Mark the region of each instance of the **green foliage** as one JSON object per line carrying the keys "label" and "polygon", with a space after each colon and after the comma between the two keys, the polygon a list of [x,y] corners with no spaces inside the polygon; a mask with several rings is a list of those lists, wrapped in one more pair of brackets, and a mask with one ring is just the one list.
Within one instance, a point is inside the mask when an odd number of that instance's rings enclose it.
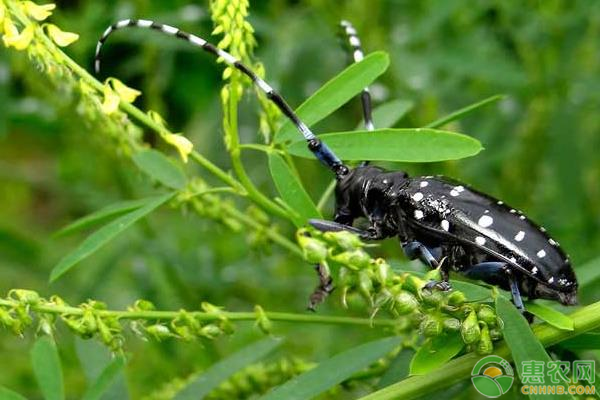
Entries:
{"label": "green foliage", "polygon": [[[550,360],[546,346],[576,353],[600,347],[596,333],[585,333],[600,326],[596,303],[568,315],[539,302],[526,305],[539,321],[531,329],[505,297],[490,287],[454,280],[452,293],[421,290],[437,273],[416,274],[394,245],[371,249],[352,235],[298,231],[308,218],[331,216],[329,194],[322,194],[331,177],[317,164],[289,156],[311,157],[296,130],[261,92],[236,70],[212,63],[204,53],[148,32],[122,32],[106,49],[107,73],[124,78],[95,79],[86,70],[98,36],[108,24],[127,14],[169,22],[214,40],[275,85],[310,127],[345,160],[376,160],[420,174],[450,173],[499,196],[543,222],[570,251],[580,282],[583,305],[600,299],[597,295],[600,209],[597,204],[600,170],[596,154],[599,62],[596,56],[598,6],[590,3],[546,2],[535,4],[445,2],[401,5],[386,1],[344,3],[337,6],[275,2],[268,7],[243,0],[209,2],[211,28],[195,17],[204,13],[194,5],[172,2],[140,5],[128,0],[66,4],[59,9],[16,0],[0,0],[0,28],[6,48],[0,58],[0,168],[0,289],[9,294],[0,300],[0,344],[2,348],[2,398],[91,399],[115,398],[112,389],[121,384],[120,397],[159,399],[204,395],[208,399],[266,397],[333,398],[415,398],[467,379],[474,361],[491,351],[513,360]],[[347,67],[330,29],[341,17],[354,20],[367,50],[379,49]],[[302,313],[314,278],[306,261],[322,263],[337,289],[315,316]],[[97,340],[116,355],[109,363],[75,357],[68,335]],[[376,132],[364,132],[356,95],[371,84]],[[258,94],[258,122],[251,116],[256,108],[249,95]],[[94,369],[84,384],[79,365]],[[61,294],[47,297],[14,286]],[[255,340],[258,332],[287,338]],[[220,89],[222,114],[213,109]],[[276,347],[285,357],[266,359]],[[258,150],[268,157],[254,157],[247,150]],[[161,212],[165,203],[178,212]],[[31,347],[31,363],[22,355]],[[99,226],[91,235],[82,231]]]}

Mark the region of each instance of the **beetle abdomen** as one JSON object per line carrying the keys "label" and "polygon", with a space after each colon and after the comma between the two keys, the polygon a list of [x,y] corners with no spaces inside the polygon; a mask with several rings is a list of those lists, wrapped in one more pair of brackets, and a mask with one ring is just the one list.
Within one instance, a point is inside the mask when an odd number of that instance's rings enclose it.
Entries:
{"label": "beetle abdomen", "polygon": [[467,246],[472,246],[488,254],[495,259],[506,262],[512,267],[541,283],[560,291],[572,291],[577,284],[569,259],[555,240],[548,236],[545,230],[537,225],[519,211],[490,196],[470,188],[459,182],[440,176],[434,177],[412,177],[404,190],[401,198],[403,210],[417,236],[431,234],[438,235],[446,241],[460,242]]}

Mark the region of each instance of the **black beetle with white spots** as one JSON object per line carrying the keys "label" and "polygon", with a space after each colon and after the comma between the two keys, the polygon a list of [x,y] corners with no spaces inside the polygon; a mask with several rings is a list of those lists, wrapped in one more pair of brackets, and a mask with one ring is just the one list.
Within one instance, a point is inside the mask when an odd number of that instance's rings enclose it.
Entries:
{"label": "black beetle with white spots", "polygon": [[[403,171],[388,171],[365,162],[354,168],[347,167],[310,129],[274,89],[239,60],[203,39],[174,27],[147,20],[128,19],[112,24],[102,35],[96,48],[95,69],[99,72],[101,47],[114,31],[128,27],[149,28],[184,40],[223,60],[226,64],[239,70],[253,81],[296,127],[306,140],[315,157],[333,172],[336,178],[336,207],[333,221],[311,220],[309,224],[322,231],[350,230],[366,240],[379,240],[397,236],[407,257],[421,260],[431,268],[439,269],[443,280],[426,284],[429,289],[452,290],[448,280],[450,271],[455,271],[473,279],[477,279],[510,291],[516,307],[525,312],[522,296],[554,300],[566,305],[577,304],[577,281],[569,259],[557,242],[547,234],[545,229],[537,225],[519,211],[492,197],[464,184],[442,176],[428,176],[410,177]],[[354,62],[364,59],[361,44],[354,27],[348,21],[342,21],[341,26],[348,40]],[[310,298],[320,300],[333,290],[331,277],[318,267],[320,282],[317,292]],[[369,89],[365,88],[361,95],[365,125],[368,130],[374,130]],[[352,227],[358,218],[364,218],[369,222],[366,229]]]}

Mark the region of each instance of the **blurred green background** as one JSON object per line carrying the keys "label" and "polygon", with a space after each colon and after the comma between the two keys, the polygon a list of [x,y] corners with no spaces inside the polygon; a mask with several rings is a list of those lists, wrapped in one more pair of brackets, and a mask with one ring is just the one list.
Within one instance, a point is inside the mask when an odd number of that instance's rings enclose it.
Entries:
{"label": "blurred green background", "polygon": [[[458,178],[521,209],[549,230],[569,253],[576,269],[600,255],[600,72],[600,2],[584,1],[322,1],[274,1],[251,1],[251,18],[259,44],[254,56],[266,65],[267,79],[295,107],[349,62],[337,36],[337,22],[343,18],[354,22],[366,52],[382,49],[391,55],[391,67],[371,89],[376,103],[397,99],[412,100],[416,106],[396,126],[420,127],[454,110],[497,93],[508,97],[446,128],[475,136],[487,149],[472,159],[431,165],[393,165],[415,174],[441,173]],[[54,240],[51,233],[77,218],[118,200],[139,198],[151,188],[144,176],[97,137],[21,54],[0,49],[0,294],[12,288],[31,288],[45,295],[58,294],[72,304],[91,298],[108,302],[111,308],[122,308],[139,298],[151,299],[159,309],[197,308],[201,300],[236,310],[251,310],[256,303],[269,310],[302,312],[316,281],[312,268],[274,247],[271,252],[253,250],[246,237],[192,215],[164,209],[129,231],[53,286],[48,284],[48,273],[55,263],[84,238],[84,234]],[[198,150],[221,166],[229,167],[221,135],[219,90],[221,67],[193,48],[153,33],[129,30],[115,34],[106,48],[103,77],[115,76],[144,93],[136,105],[161,112],[174,131],[184,131]],[[119,19],[132,17],[158,20],[207,37],[212,29],[206,3],[185,1],[78,1],[60,1],[51,22],[82,37],[65,51],[89,71],[96,41],[107,25]],[[133,359],[127,369],[127,389],[132,398],[144,397],[170,380],[198,370],[262,335],[247,324],[232,337],[204,343],[148,343],[132,338],[126,345]],[[278,324],[274,333],[286,336],[285,353],[315,362],[382,333],[358,328]],[[27,354],[32,338],[19,339],[0,331],[0,384],[38,399]],[[58,338],[71,399],[82,393],[86,376],[94,375],[95,360],[107,357],[106,351],[92,343],[83,343],[62,330]],[[315,128],[319,132],[353,129],[361,120],[360,102],[354,100]],[[328,174],[314,161],[298,160],[304,181],[315,200],[328,184]],[[263,154],[250,152],[243,158],[256,184],[266,193],[275,194]],[[247,95],[241,110],[241,130],[244,142],[259,142],[256,100]],[[400,258],[400,248],[393,242],[373,251],[394,260]],[[319,312],[345,314],[335,296]],[[284,221],[280,230],[291,237],[295,231]],[[597,297],[595,293],[584,293],[585,303]],[[114,396],[125,394],[123,382]]]}

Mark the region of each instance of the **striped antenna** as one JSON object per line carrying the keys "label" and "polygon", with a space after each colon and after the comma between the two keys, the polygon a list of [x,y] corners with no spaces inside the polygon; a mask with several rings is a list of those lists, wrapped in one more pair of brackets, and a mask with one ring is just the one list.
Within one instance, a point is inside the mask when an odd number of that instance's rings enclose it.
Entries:
{"label": "striped antenna", "polygon": [[[340,25],[346,36],[352,55],[354,62],[359,62],[365,57],[361,46],[361,42],[357,34],[357,31],[349,21],[341,20]],[[361,96],[361,100],[363,108],[363,115],[365,127],[367,130],[371,131],[375,129],[372,117],[372,103],[369,88],[368,86],[363,89]]]}
{"label": "striped antenna", "polygon": [[125,19],[109,26],[102,35],[97,44],[94,63],[96,74],[100,73],[100,53],[103,45],[107,39],[114,31],[128,27],[149,28],[186,41],[197,47],[199,47],[218,58],[222,58],[227,65],[236,68],[251,79],[256,86],[266,94],[267,98],[277,106],[287,118],[291,120],[299,132],[303,135],[307,142],[309,150],[314,154],[316,158],[336,174],[336,178],[341,178],[350,171],[335,154],[319,139],[315,135],[290,107],[281,95],[249,68],[230,54],[218,48],[201,37],[185,32],[175,27],[148,20]]}

